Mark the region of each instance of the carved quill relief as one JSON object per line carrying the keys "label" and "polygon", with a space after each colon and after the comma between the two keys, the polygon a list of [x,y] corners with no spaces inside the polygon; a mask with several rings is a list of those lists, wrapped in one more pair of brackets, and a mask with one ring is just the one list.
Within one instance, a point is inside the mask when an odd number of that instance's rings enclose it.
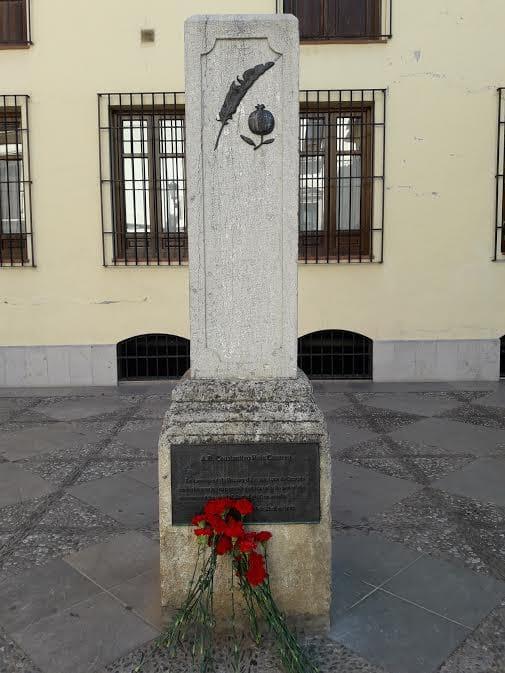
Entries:
{"label": "carved quill relief", "polygon": [[237,76],[236,81],[232,82],[220,112],[217,121],[221,122],[221,127],[219,131],[214,149],[217,150],[222,133],[224,128],[233,117],[246,93],[261,76],[276,64],[273,62],[268,62],[264,64],[259,64],[252,68],[245,71],[241,77]]}

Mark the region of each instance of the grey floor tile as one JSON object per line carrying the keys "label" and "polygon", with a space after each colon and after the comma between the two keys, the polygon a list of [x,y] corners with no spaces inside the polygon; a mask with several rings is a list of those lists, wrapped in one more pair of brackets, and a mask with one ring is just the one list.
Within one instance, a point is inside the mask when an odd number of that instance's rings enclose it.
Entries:
{"label": "grey floor tile", "polygon": [[44,566],[8,579],[0,584],[0,624],[10,633],[23,629],[42,618],[50,615],[93,596],[101,591],[97,586],[67,564],[60,560],[56,560]]}
{"label": "grey floor tile", "polygon": [[7,462],[0,464],[0,507],[18,503],[27,500],[50,494],[55,490],[54,486],[40,477],[12,463]]}
{"label": "grey floor tile", "polygon": [[130,527],[140,527],[148,525],[158,518],[158,497],[155,490],[135,480],[120,474],[114,476],[75,486],[69,490],[72,495],[96,507],[123,524]]}
{"label": "grey floor tile", "polygon": [[159,566],[159,545],[138,532],[130,532],[115,537],[107,542],[89,547],[79,552],[66,557],[65,561],[104,588],[108,588],[122,584],[140,575],[155,571]]}
{"label": "grey floor tile", "polygon": [[51,402],[38,407],[37,411],[50,418],[61,421],[69,421],[100,416],[125,411],[131,406],[131,402],[126,400],[109,397],[101,397],[95,396],[93,397],[74,399],[69,399],[56,402]]}
{"label": "grey floor tile", "polygon": [[167,393],[166,395],[160,396],[154,396],[152,395],[145,397],[138,412],[137,412],[136,416],[140,418],[148,418],[159,419],[160,423],[164,417],[171,403],[171,393]]}
{"label": "grey floor tile", "polygon": [[331,592],[331,623],[333,623],[352,607],[367,596],[372,593],[375,589],[356,578],[352,576],[333,572]]}
{"label": "grey floor tile", "polygon": [[453,409],[460,405],[460,402],[443,393],[378,393],[363,396],[363,404],[375,408],[386,409],[403,413],[424,416],[434,416]]}
{"label": "grey floor tile", "polygon": [[374,664],[381,665],[390,673],[434,673],[460,643],[470,634],[469,630],[378,590],[334,622],[331,628],[332,637]]}
{"label": "grey floor tile", "polygon": [[331,452],[338,452],[360,443],[377,438],[377,434],[367,430],[357,429],[334,420],[335,419],[327,417],[328,431],[329,431],[331,448]]}
{"label": "grey floor tile", "polygon": [[505,459],[481,458],[458,470],[432,483],[432,487],[481,501],[493,503],[505,508]]}
{"label": "grey floor tile", "polygon": [[315,400],[317,405],[323,412],[328,413],[351,405],[351,402],[344,393],[335,393],[321,394],[315,393]]}
{"label": "grey floor tile", "polygon": [[97,435],[90,428],[68,423],[51,423],[29,427],[18,431],[3,430],[0,436],[0,453],[11,461],[15,461],[50,452],[56,451],[62,448],[69,452],[96,441]]}
{"label": "grey floor tile", "polygon": [[88,600],[56,614],[45,618],[13,634],[13,638],[45,673],[95,673],[111,661],[157,636],[157,632],[130,611],[123,608],[116,600],[105,594],[100,594]]}
{"label": "grey floor tile", "polygon": [[384,539],[374,535],[341,535],[334,533],[332,539],[332,567],[334,576],[348,575],[376,586],[384,582],[400,571],[419,559],[420,554],[401,545]]}
{"label": "grey floor tile", "polygon": [[389,508],[419,489],[419,485],[409,481],[388,476],[369,470],[339,462],[333,460],[332,471],[332,515],[334,520],[344,523],[351,524],[363,522],[371,515]]}
{"label": "grey floor tile", "polygon": [[473,629],[505,598],[505,583],[486,576],[476,574],[452,564],[427,557],[423,557],[408,568],[387,582],[382,588],[399,596],[407,599],[439,614]]}
{"label": "grey floor tile", "polygon": [[398,441],[404,440],[442,448],[448,453],[471,453],[478,456],[496,452],[497,449],[505,449],[505,433],[501,430],[494,430],[476,426],[471,424],[443,419],[430,418],[419,422],[391,433],[392,438]]}
{"label": "grey floor tile", "polygon": [[127,422],[119,434],[116,436],[115,441],[137,450],[148,451],[157,455],[159,438],[161,430],[161,419],[153,421],[145,421],[139,420]]}
{"label": "grey floor tile", "polygon": [[133,479],[148,486],[157,490],[159,479],[158,466],[157,462],[147,465],[147,466],[132,470],[127,473],[128,478]]}
{"label": "grey floor tile", "polygon": [[163,619],[161,607],[160,586],[160,577],[159,566],[157,568],[118,585],[110,588],[111,593],[142,617],[150,624],[154,627],[161,630],[163,627]]}

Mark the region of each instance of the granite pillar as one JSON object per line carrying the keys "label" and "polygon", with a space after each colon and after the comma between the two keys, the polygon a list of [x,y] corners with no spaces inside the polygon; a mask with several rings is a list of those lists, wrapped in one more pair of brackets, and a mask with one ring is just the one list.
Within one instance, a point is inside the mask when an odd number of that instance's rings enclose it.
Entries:
{"label": "granite pillar", "polygon": [[[180,508],[190,500],[195,514],[211,496],[249,497],[262,513],[255,528],[266,528],[274,534],[269,544],[269,568],[274,597],[290,619],[301,622],[305,628],[325,628],[329,623],[331,550],[330,525],[331,463],[325,421],[313,398],[311,384],[297,369],[298,128],[298,24],[294,16],[197,16],[186,21],[186,119],[191,321],[191,371],[175,389],[160,439],[160,517],[162,604],[172,611],[181,603],[192,573],[197,549],[192,529],[181,521]],[[215,609],[218,617],[226,617],[230,608],[228,593],[230,568],[221,567],[216,578]],[[220,469],[219,489],[204,477],[212,450]],[[189,459],[183,472],[175,470],[176,460],[200,454],[200,459]],[[240,461],[253,460],[239,468],[223,461],[224,455]],[[285,462],[272,468],[271,457],[277,452]],[[260,465],[267,489],[253,476]],[[308,509],[301,506],[309,500],[315,501]],[[193,476],[200,470],[204,475],[199,481]]]}

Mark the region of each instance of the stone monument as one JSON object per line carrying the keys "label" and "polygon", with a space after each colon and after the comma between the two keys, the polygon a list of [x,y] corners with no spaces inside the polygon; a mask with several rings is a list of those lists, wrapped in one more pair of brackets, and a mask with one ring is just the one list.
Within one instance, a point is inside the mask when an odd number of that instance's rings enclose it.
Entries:
{"label": "stone monument", "polygon": [[[160,521],[162,604],[172,610],[180,605],[192,575],[196,553],[195,537],[189,522],[208,499],[223,496],[251,498],[256,508],[254,523],[267,524],[274,537],[269,543],[269,570],[273,596],[286,615],[308,627],[325,628],[329,623],[331,550],[330,531],[330,459],[327,432],[323,415],[316,406],[309,381],[297,368],[298,140],[299,109],[298,62],[299,44],[297,19],[290,15],[194,16],[185,25],[186,73],[186,125],[190,284],[191,370],[174,391],[160,439]],[[217,575],[215,612],[227,616],[229,572]]]}

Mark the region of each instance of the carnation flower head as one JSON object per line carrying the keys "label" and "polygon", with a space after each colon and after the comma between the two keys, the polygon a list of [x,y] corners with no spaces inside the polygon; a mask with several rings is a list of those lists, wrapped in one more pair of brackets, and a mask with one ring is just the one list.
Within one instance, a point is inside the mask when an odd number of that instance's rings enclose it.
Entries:
{"label": "carnation flower head", "polygon": [[258,586],[263,583],[268,575],[266,571],[264,556],[253,551],[250,554],[248,558],[248,569],[245,575],[247,580],[251,586]]}
{"label": "carnation flower head", "polygon": [[233,507],[234,503],[233,499],[227,498],[217,498],[219,499],[214,499],[207,502],[204,508],[205,515],[222,515],[228,510]]}
{"label": "carnation flower head", "polygon": [[258,542],[262,543],[266,542],[272,538],[272,534],[270,532],[266,531],[262,531],[255,534],[255,538]]}
{"label": "carnation flower head", "polygon": [[216,553],[219,555],[224,555],[228,553],[232,550],[233,544],[232,546],[232,541],[229,537],[225,535],[221,535],[216,545]]}
{"label": "carnation flower head", "polygon": [[194,531],[195,535],[198,536],[212,536],[213,532],[212,528],[208,527],[204,528],[199,528],[195,530]]}
{"label": "carnation flower head", "polygon": [[237,511],[243,516],[245,516],[252,513],[254,509],[253,505],[250,500],[244,498],[235,501],[233,507]]}

